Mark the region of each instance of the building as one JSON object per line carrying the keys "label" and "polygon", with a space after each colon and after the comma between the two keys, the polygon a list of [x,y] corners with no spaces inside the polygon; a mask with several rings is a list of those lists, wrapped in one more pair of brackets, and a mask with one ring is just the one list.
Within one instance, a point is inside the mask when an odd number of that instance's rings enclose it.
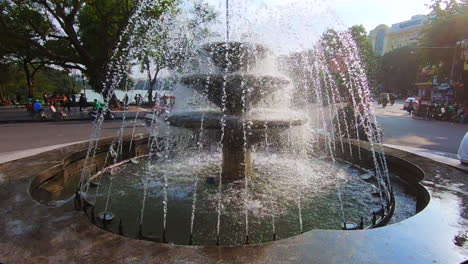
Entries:
{"label": "building", "polygon": [[394,24],[390,28],[386,25],[381,25],[377,26],[374,30],[370,31],[369,38],[371,44],[373,48],[374,52],[377,56],[382,56],[387,53],[393,50],[403,47],[408,46],[412,46],[417,45],[418,41],[423,29],[429,22],[429,17],[424,15],[415,15],[410,20]]}

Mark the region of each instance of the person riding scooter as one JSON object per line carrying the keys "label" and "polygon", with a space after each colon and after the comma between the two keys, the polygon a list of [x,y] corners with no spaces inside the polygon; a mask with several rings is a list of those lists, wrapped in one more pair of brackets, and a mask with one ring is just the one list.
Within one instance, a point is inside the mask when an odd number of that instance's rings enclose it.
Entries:
{"label": "person riding scooter", "polygon": [[44,110],[39,100],[36,100],[34,104],[33,105],[33,111],[34,117],[36,117],[41,120],[45,120],[47,119],[47,115],[46,115]]}
{"label": "person riding scooter", "polygon": [[97,119],[103,112],[104,114],[104,119],[109,120],[109,119],[113,119],[115,118],[110,109],[106,109],[106,107],[105,103],[100,102],[95,99],[94,102],[93,106],[93,110],[88,113],[89,118],[93,120]]}
{"label": "person riding scooter", "polygon": [[51,103],[49,106],[50,109],[52,113],[52,119],[56,121],[60,121],[66,119],[67,117],[67,115],[63,110],[59,111],[56,109],[55,104],[56,103]]}

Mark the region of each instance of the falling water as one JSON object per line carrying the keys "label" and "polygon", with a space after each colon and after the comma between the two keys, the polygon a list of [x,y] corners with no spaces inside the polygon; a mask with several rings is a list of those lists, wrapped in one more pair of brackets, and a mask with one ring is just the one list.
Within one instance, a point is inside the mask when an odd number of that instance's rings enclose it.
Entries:
{"label": "falling water", "polygon": [[[221,152],[223,151],[223,147],[224,143],[223,142],[225,137],[226,119],[226,114],[225,114],[227,110],[226,105],[227,95],[226,91],[227,81],[225,74],[223,77],[222,92],[223,93],[222,98],[222,108],[223,116],[220,122],[221,122],[221,135],[219,143],[219,148]],[[222,199],[222,182],[223,184],[222,177],[223,172],[222,168],[222,164],[221,163],[221,168],[219,172],[218,194],[217,215],[217,244],[219,244],[220,234],[221,219]]]}
{"label": "falling water", "polygon": [[[139,111],[137,111],[137,112],[134,119],[133,123],[133,127],[132,131],[131,138],[129,146],[129,151],[131,151],[134,138],[134,136],[136,128],[138,121]],[[153,118],[154,120],[154,115]]]}
{"label": "falling water", "polygon": [[[312,211],[323,204],[314,200],[314,192],[321,193],[323,187],[332,194],[326,198],[333,200],[332,204],[341,207],[329,217],[346,222],[346,218],[355,219],[358,205],[350,204],[354,194],[350,186],[361,184],[366,192],[371,184],[357,181],[355,170],[347,174],[339,159],[339,148],[344,154],[346,138],[349,149],[349,154],[353,155],[351,132],[355,130],[359,134],[360,120],[376,120],[371,108],[369,85],[365,78],[355,44],[346,33],[341,33],[334,41],[342,44],[338,50],[344,57],[344,70],[337,73],[347,90],[341,91],[326,57],[327,47],[322,42],[315,45],[312,52],[308,54],[301,78],[291,80],[301,84],[303,91],[296,91],[297,87],[280,90],[275,96],[293,97],[305,95],[307,106],[285,105],[285,113],[296,107],[302,107],[300,115],[312,117],[302,128],[292,129],[295,123],[289,119],[289,130],[276,132],[275,122],[269,123],[270,114],[266,106],[277,108],[275,99],[263,99],[258,109],[265,119],[262,129],[249,119],[251,90],[246,85],[248,74],[241,73],[242,79],[238,88],[242,91],[242,135],[244,157],[250,152],[255,153],[254,173],[256,177],[245,177],[235,189],[223,174],[223,165],[218,161],[230,134],[228,103],[231,98],[228,90],[231,59],[226,52],[227,68],[222,72],[220,136],[216,143],[207,141],[211,133],[205,133],[210,125],[205,114],[201,114],[201,123],[195,132],[183,132],[170,128],[170,122],[158,122],[159,113],[153,108],[153,118],[149,127],[149,155],[141,173],[135,176],[143,188],[138,191],[140,207],[138,211],[140,228],[144,221],[146,203],[152,195],[153,181],[163,188],[156,198],[158,205],[162,204],[162,210],[155,210],[158,217],[162,216],[163,239],[166,240],[165,233],[171,231],[172,212],[186,214],[186,236],[189,229],[190,245],[193,235],[199,236],[195,242],[212,239],[216,236],[217,244],[220,244],[222,230],[223,244],[236,245],[241,243],[230,238],[241,234],[245,230],[246,242],[261,242],[271,230],[275,240],[277,231],[282,238],[297,232],[297,218],[299,218],[299,228],[301,233],[317,227],[310,224]],[[377,202],[383,204],[390,199],[391,190],[388,166],[382,149],[380,136],[369,124],[365,124],[364,132],[369,139],[375,174],[381,195],[380,200],[360,194],[372,203]],[[246,0],[230,3],[226,0],[226,41],[233,39],[266,42],[253,33],[249,35],[239,31],[260,22],[256,15],[243,26],[238,23],[236,13],[245,9],[230,10],[230,6],[248,4]],[[114,165],[122,156],[123,136],[125,128],[125,115],[116,140],[113,141],[106,157],[105,165],[111,157]],[[103,121],[100,117],[95,123],[95,129],[87,153],[86,166],[91,165],[97,150],[100,127]],[[348,96],[358,111],[351,122],[337,118],[342,104]],[[206,88],[201,93],[204,98],[197,100],[199,109],[214,108],[206,103],[214,63],[210,61],[209,56]],[[105,205],[105,213],[109,208],[112,188],[117,188],[117,177],[110,174]],[[212,176],[214,171],[219,174],[217,185],[212,189],[200,179]],[[260,129],[265,141],[255,146],[249,142]],[[129,148],[131,152],[139,112],[135,117]],[[232,220],[228,206],[240,206]],[[211,224],[216,225],[216,229],[206,233],[199,230]],[[112,90],[118,81],[118,77],[112,74],[110,82]],[[82,184],[90,177],[84,169],[80,179]],[[294,232],[290,232],[290,226],[283,224],[293,219]],[[281,19],[281,14],[275,14],[273,10],[266,10],[275,18]],[[112,195],[112,210],[118,210],[117,205]],[[190,178],[186,187],[182,181],[187,174]],[[305,161],[314,164],[302,171]],[[366,106],[363,114],[359,110],[360,103]],[[170,168],[165,171],[157,171],[166,164]],[[227,197],[234,193],[240,197],[239,201],[233,201],[237,196]],[[361,146],[358,140],[359,157],[361,160]],[[183,173],[169,173],[182,168]],[[166,130],[165,135],[159,135],[161,128]],[[162,158],[152,159],[157,154],[163,154]],[[278,180],[288,186],[275,185]],[[209,220],[205,214],[209,207],[213,212],[208,212]],[[291,174],[296,174],[296,179],[292,180]],[[162,166],[150,166],[156,162]],[[171,212],[167,212],[169,200]],[[130,184],[124,188],[135,188]],[[159,147],[160,141],[166,144]],[[178,191],[185,195],[177,196]],[[194,154],[193,160],[187,161]],[[236,226],[232,231],[230,225]]]}

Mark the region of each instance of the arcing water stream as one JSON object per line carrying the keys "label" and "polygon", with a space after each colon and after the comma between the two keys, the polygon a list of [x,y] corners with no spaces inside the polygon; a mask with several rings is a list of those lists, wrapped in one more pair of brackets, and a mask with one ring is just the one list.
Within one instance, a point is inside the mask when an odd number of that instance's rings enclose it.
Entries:
{"label": "arcing water stream", "polygon": [[[180,77],[181,84],[177,86],[176,94],[182,94],[176,108],[167,118],[154,117],[149,128],[149,155],[90,178],[94,181],[99,178],[100,185],[94,197],[84,196],[88,201],[94,201],[95,209],[106,213],[110,211],[125,223],[126,236],[180,244],[213,245],[238,245],[268,241],[289,237],[314,229],[339,229],[355,222],[355,228],[375,225],[375,208],[382,208],[386,215],[394,199],[405,204],[394,213],[397,220],[415,213],[415,199],[398,182],[398,177],[390,173],[380,144],[382,138],[373,113],[370,88],[358,55],[359,51],[349,33],[337,32],[328,42],[318,41],[308,50],[278,58],[263,44],[254,44],[260,40],[269,44],[264,32],[250,32],[253,23],[243,15],[247,1],[230,2],[232,8],[228,13],[226,36],[224,41],[204,43],[198,47],[199,55],[188,63],[187,69],[197,69],[197,73],[186,74]],[[362,157],[360,140],[352,144],[352,139],[361,139],[369,142],[372,163],[370,171],[339,161],[337,153],[346,153],[358,159]],[[92,164],[103,118],[98,118],[84,165]],[[109,151],[114,165],[122,159],[122,132]],[[258,21],[281,17],[278,7],[259,13]],[[89,173],[83,169],[81,184],[82,190],[88,189]],[[118,76],[108,78],[117,78],[110,83],[118,83]],[[163,125],[166,133],[160,133]],[[134,136],[132,132],[130,152]]]}

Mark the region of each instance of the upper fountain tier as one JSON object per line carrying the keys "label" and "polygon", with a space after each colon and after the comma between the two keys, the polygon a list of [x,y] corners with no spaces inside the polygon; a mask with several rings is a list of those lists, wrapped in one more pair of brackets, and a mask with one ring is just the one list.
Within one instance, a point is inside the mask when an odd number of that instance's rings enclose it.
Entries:
{"label": "upper fountain tier", "polygon": [[182,78],[183,83],[191,87],[201,93],[207,96],[208,99],[222,109],[225,107],[227,113],[232,114],[239,114],[244,111],[249,112],[251,108],[257,104],[261,99],[287,85],[289,81],[282,78],[270,76],[259,76],[248,74],[233,73],[224,75],[220,74],[198,74],[186,76]]}
{"label": "upper fountain tier", "polygon": [[220,68],[222,72],[229,73],[241,71],[245,72],[252,67],[258,62],[264,59],[267,53],[267,48],[262,45],[258,44],[245,43],[237,42],[218,42],[214,43],[210,43],[203,46],[203,49],[208,52],[208,56],[211,57],[213,63]]}

